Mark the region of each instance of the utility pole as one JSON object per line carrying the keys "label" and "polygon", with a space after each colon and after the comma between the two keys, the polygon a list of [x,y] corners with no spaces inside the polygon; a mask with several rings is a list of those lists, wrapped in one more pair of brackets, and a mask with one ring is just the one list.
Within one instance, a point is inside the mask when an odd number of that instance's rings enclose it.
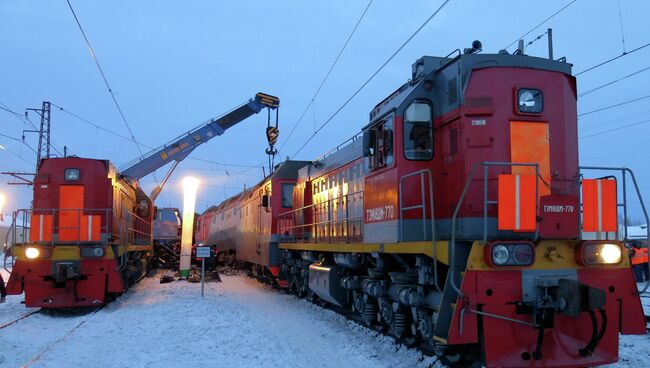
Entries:
{"label": "utility pole", "polygon": [[[51,142],[50,138],[51,118],[51,105],[49,101],[43,101],[42,108],[26,108],[27,111],[33,111],[40,115],[40,130],[23,130],[23,142],[25,138],[24,133],[28,132],[33,133],[39,133],[39,138],[37,152],[36,168],[35,172],[38,172],[38,169],[42,160],[50,157]],[[2,172],[2,174],[9,175],[19,180],[18,182],[9,182],[8,185],[32,185],[35,173],[15,172]],[[27,119],[27,113],[26,111],[25,116]],[[26,178],[31,176],[32,178]]]}
{"label": "utility pole", "polygon": [[49,101],[43,101],[41,109],[33,108],[28,108],[27,111],[34,111],[39,114],[41,118],[40,127],[39,131],[34,131],[39,133],[39,140],[37,154],[37,166],[36,164],[37,171],[42,159],[49,158],[51,145],[50,142],[50,136],[51,118],[50,111],[51,106]]}

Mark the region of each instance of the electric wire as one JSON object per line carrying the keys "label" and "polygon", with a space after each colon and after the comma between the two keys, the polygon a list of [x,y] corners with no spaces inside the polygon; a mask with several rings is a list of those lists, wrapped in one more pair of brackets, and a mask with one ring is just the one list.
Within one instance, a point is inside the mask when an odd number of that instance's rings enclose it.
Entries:
{"label": "electric wire", "polygon": [[0,133],[0,136],[10,139],[17,141],[21,141],[21,139],[20,138],[16,138],[11,136]]}
{"label": "electric wire", "polygon": [[102,68],[91,44],[70,2],[70,0],[66,0],[72,14],[85,41],[87,47],[97,67],[104,82],[119,113],[119,114],[139,152],[141,157],[143,156],[143,152],[133,133],[133,132],[121,108],[116,98],[105,74]]}
{"label": "electric wire", "polygon": [[593,137],[606,134],[636,126],[643,125],[649,123],[650,123],[650,119],[646,120],[645,120],[617,127],[603,131],[579,137],[580,140]]}
{"label": "electric wire", "polygon": [[295,157],[317,134],[337,116],[339,112],[343,110],[358,94],[362,90],[367,86],[400,51],[424,28],[446,5],[451,0],[445,0],[416,30],[415,32],[410,35],[384,63],[348,98],[304,143],[291,157]]}
{"label": "electric wire", "polygon": [[621,54],[598,64],[588,68],[578,73],[574,74],[575,78],[576,77],[582,74],[590,71],[607,64],[618,59],[631,54],[646,47],[650,46],[650,42],[649,42],[628,52],[624,52]]}
{"label": "electric wire", "polygon": [[621,5],[621,1],[619,0],[617,1],[618,7],[619,23],[620,25],[621,35],[623,50],[624,55],[626,52],[626,47],[624,33],[623,21],[622,14]]}
{"label": "electric wire", "polygon": [[[59,105],[51,102],[51,105],[54,106],[61,111],[66,113],[84,123],[97,129],[109,134],[127,141],[133,142],[133,138],[130,138],[126,136],[104,127],[99,124],[94,122],[75,113]],[[261,167],[258,165],[253,165],[233,164],[218,162],[216,161],[189,156],[188,159],[205,162],[217,165],[228,167],[256,168]],[[145,143],[137,141],[137,143],[144,147],[148,149],[154,149],[154,147]],[[217,169],[220,170],[226,170],[222,169]]]}
{"label": "electric wire", "polygon": [[632,73],[614,80],[594,88],[580,94],[577,96],[580,98],[584,96],[594,92],[611,85],[628,78],[648,70],[650,70],[650,66],[648,66]]}
{"label": "electric wire", "polygon": [[563,11],[576,2],[578,0],[572,0],[567,4],[563,7],[539,23],[527,32],[522,35],[506,46],[504,49],[507,49],[517,42],[521,39],[522,39],[532,32]]}
{"label": "electric wire", "polygon": [[317,97],[322,88],[333,70],[357,29],[360,24],[364,18],[373,1],[374,0],[370,0],[355,25],[338,54],[325,75],[319,86],[297,121],[294,125],[287,137],[277,151],[281,151],[290,138],[298,126],[302,121],[310,106],[312,106],[316,97]]}
{"label": "electric wire", "polygon": [[631,103],[645,99],[650,98],[650,95],[646,95],[641,97],[619,103],[612,105],[604,107],[589,111],[584,113],[578,114],[578,118],[579,117],[599,112]]}

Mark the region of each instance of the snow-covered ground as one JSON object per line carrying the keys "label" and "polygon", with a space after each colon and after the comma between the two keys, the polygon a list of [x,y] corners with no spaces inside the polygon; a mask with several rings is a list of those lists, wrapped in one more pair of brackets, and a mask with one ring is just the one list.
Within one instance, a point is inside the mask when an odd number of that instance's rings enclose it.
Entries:
{"label": "snow-covered ground", "polygon": [[[18,367],[26,364],[30,367],[57,367],[80,366],[103,367],[127,366],[132,367],[212,366],[225,367],[260,367],[264,366],[299,367],[313,366],[322,367],[441,367],[434,357],[428,357],[348,320],[330,311],[274,290],[242,275],[222,276],[223,283],[206,283],[206,298],[200,298],[200,285],[183,282],[160,284],[158,276],[145,279],[115,302],[93,314],[71,316],[37,313],[0,331],[0,367]],[[650,336],[622,336],[620,343],[620,361],[615,367],[650,367]],[[0,325],[28,312],[18,297],[8,297],[7,302],[0,305]],[[650,298],[642,298],[647,314],[650,314]]]}
{"label": "snow-covered ground", "polygon": [[[136,367],[175,367],[179,366],[258,367],[264,366],[295,367],[315,366],[320,367],[419,367],[440,366],[436,360],[349,321],[333,312],[288,295],[284,295],[244,276],[222,276],[223,283],[207,283],[205,299],[200,298],[200,285],[183,282],[160,284],[158,277],[146,278],[125,295],[93,315],[75,316],[54,316],[38,313],[0,331],[0,367],[19,367],[49,347],[30,367],[65,367],[74,366],[107,367],[123,366]],[[26,312],[16,297],[10,297],[7,303],[0,305],[0,324]],[[84,319],[83,324],[54,345],[71,329]]]}

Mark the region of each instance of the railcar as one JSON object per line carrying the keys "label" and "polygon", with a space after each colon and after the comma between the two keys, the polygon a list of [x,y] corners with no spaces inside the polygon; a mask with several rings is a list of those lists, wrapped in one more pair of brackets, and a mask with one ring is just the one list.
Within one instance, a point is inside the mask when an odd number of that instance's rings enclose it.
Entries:
{"label": "railcar", "polygon": [[[507,367],[535,366],[576,367],[610,364],[618,360],[618,335],[623,334],[645,334],[645,322],[638,293],[618,229],[619,216],[625,220],[632,195],[626,191],[637,184],[629,168],[579,167],[577,124],[577,88],[571,65],[564,58],[556,60],[503,51],[496,54],[479,53],[480,44],[444,57],[423,56],[412,65],[410,79],[373,108],[360,134],[326,155],[298,169],[291,210],[279,214],[276,222],[240,217],[234,248],[252,263],[267,267],[257,256],[268,244],[257,241],[261,233],[278,234],[281,257],[279,273],[273,272],[280,285],[295,293],[333,305],[367,324],[410,343],[430,349],[451,363]],[[263,214],[263,186],[242,198],[240,208]]]}
{"label": "railcar", "polygon": [[306,161],[285,161],[277,166],[273,173],[257,184],[226,200],[220,204],[209,208],[198,217],[195,232],[195,242],[210,246],[216,251],[219,260],[228,262],[235,259],[250,269],[254,275],[267,280],[277,280],[283,255],[278,247],[280,237],[276,230],[280,227],[285,228],[288,224],[279,225],[278,221],[288,221],[285,219],[279,220],[279,215],[292,210],[293,191],[296,181],[298,169],[306,165]]}
{"label": "railcar", "polygon": [[8,294],[15,295],[25,294],[26,307],[59,308],[68,308],[100,305],[122,293],[131,285],[145,275],[152,250],[152,236],[153,204],[135,181],[123,178],[108,161],[73,157],[60,158],[48,158],[41,161],[34,182],[34,198],[32,208],[15,211],[13,225],[18,227],[20,235],[13,238],[11,252],[15,259],[7,287]]}

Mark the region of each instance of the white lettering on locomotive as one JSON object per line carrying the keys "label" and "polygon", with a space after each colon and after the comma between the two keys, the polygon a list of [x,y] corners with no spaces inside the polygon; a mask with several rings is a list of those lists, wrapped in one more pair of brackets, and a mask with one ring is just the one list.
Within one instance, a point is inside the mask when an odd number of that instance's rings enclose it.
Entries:
{"label": "white lettering on locomotive", "polygon": [[372,222],[390,220],[394,219],[394,205],[387,205],[379,207],[366,210],[366,222]]}
{"label": "white lettering on locomotive", "polygon": [[570,205],[544,205],[543,208],[545,213],[572,213],[575,211],[574,206]]}

